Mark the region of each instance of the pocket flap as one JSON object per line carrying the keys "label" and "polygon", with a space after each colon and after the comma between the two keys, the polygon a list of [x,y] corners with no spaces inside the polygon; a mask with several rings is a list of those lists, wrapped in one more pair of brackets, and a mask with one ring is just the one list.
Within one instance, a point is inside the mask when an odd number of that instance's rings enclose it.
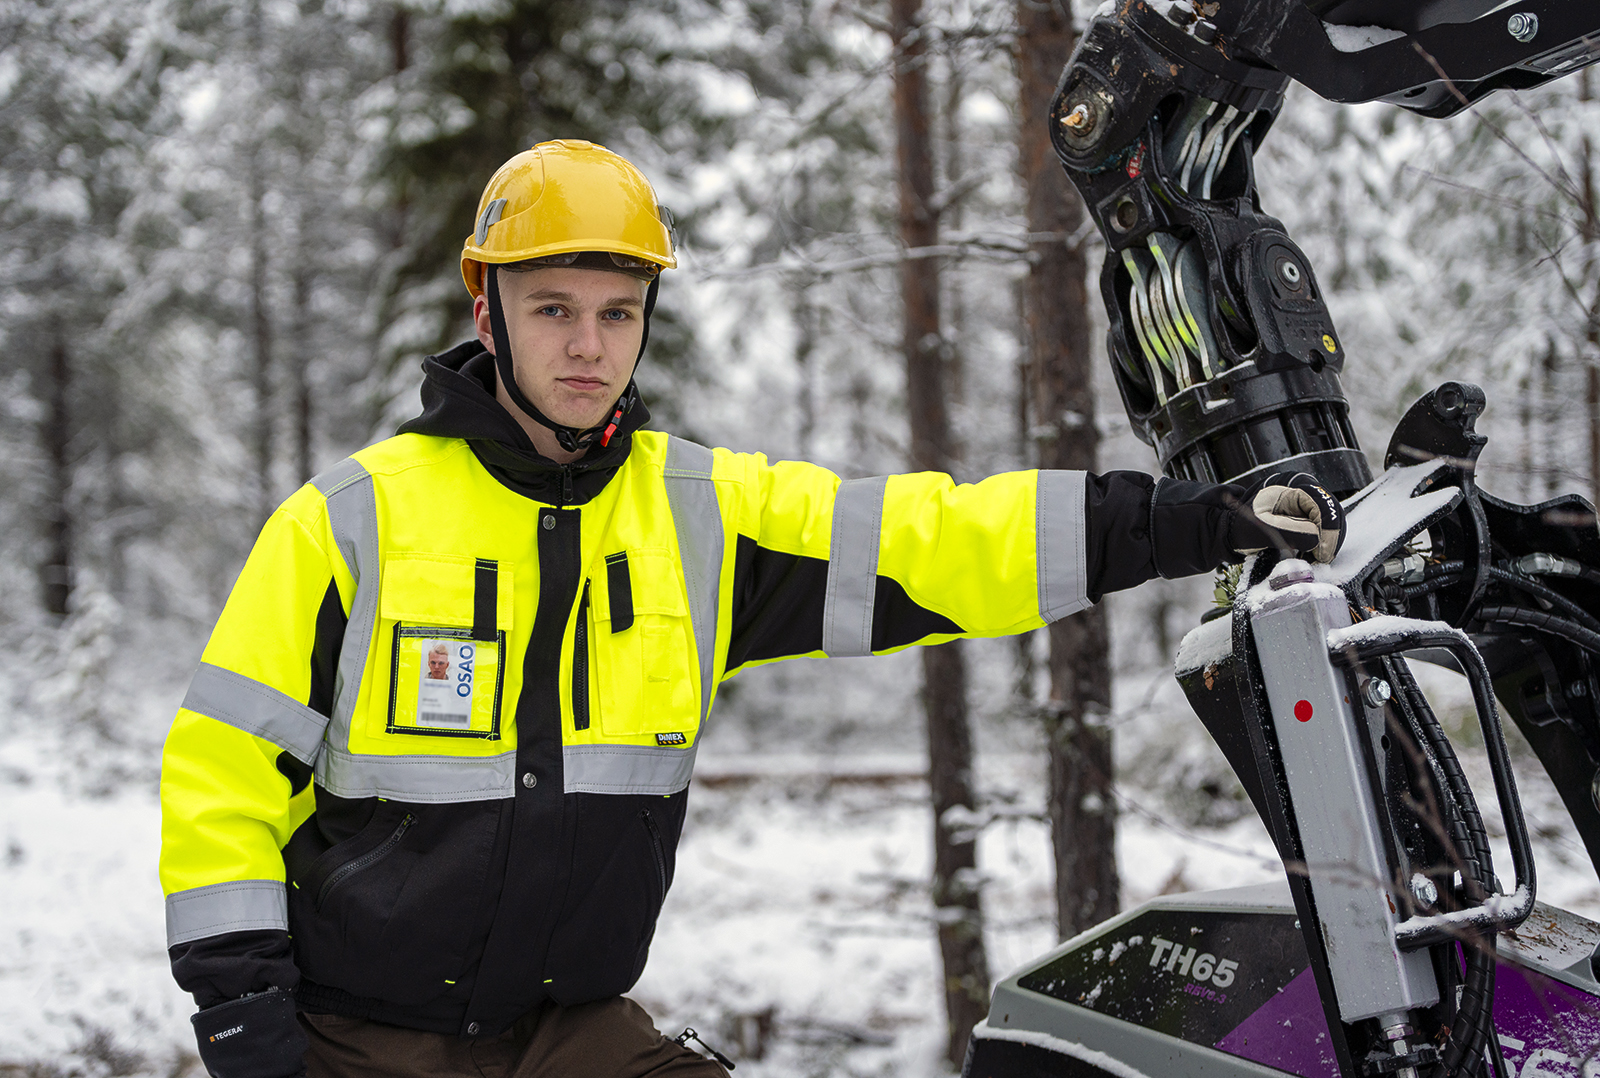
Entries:
{"label": "pocket flap", "polygon": [[[632,613],[637,614],[656,614],[684,616],[688,613],[677,560],[664,547],[627,550],[628,579],[632,597]],[[611,601],[609,573],[602,571],[591,577],[594,590],[592,611],[596,621],[609,624],[615,604]]]}
{"label": "pocket flap", "polygon": [[[478,559],[466,555],[402,552],[389,554],[383,564],[380,591],[380,613],[383,618],[410,624],[471,627],[474,623]],[[495,616],[496,628],[509,632],[514,624],[512,567],[510,562],[499,562],[497,566]]]}

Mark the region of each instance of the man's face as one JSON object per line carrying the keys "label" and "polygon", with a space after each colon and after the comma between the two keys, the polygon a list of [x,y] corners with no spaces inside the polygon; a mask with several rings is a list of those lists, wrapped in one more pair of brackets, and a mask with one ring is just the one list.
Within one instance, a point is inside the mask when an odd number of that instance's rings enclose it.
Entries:
{"label": "man's face", "polygon": [[438,652],[431,652],[428,656],[429,679],[447,679],[449,659],[447,654]]}
{"label": "man's face", "polygon": [[[585,268],[543,267],[532,270],[500,273],[500,291],[518,386],[529,400],[553,422],[584,430],[602,423],[629,380],[642,341],[645,283],[629,275]],[[479,336],[488,350],[495,350],[486,299],[480,296],[473,307]]]}

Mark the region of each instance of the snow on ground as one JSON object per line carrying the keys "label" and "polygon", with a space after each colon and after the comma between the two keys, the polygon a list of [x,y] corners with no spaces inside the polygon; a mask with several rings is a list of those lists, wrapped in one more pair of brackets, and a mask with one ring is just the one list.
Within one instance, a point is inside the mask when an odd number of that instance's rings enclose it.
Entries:
{"label": "snow on ground", "polygon": [[[933,1075],[939,1073],[943,1002],[936,993],[938,959],[927,896],[931,828],[919,755],[719,755],[714,737],[704,751],[676,872],[647,971],[634,993],[669,1034],[693,1024],[712,1044],[740,1058],[739,1074],[754,1078],[799,1075]],[[158,810],[148,772],[98,796],[85,791],[83,755],[60,763],[56,737],[13,727],[0,744],[0,947],[0,1074],[195,1074],[186,999],[171,983],[164,950],[162,902],[156,877]],[[1230,886],[1274,878],[1279,873],[1262,827],[1247,810],[1195,815],[1192,798],[1161,783],[1201,784],[1216,771],[1217,756],[1163,674],[1150,682],[1120,686],[1119,699],[1138,701],[1117,719],[1120,765],[1126,778],[1119,843],[1125,906],[1164,891]],[[1017,738],[989,733],[981,759],[981,786],[1019,813],[989,826],[981,838],[992,977],[998,979],[1055,943],[1045,824],[1027,815],[1043,803],[1040,757]],[[1530,825],[1537,835],[1541,897],[1592,917],[1600,913],[1600,889],[1550,789],[1519,760]],[[1448,701],[1455,690],[1445,676],[1427,687]],[[1487,792],[1487,773],[1471,772]]]}
{"label": "snow on ground", "polygon": [[[193,1051],[188,1023],[193,1002],[173,984],[167,969],[162,898],[156,872],[159,814],[153,787],[133,784],[107,797],[84,796],[49,756],[50,738],[23,736],[0,744],[0,840],[6,849],[0,868],[0,909],[7,911],[0,941],[0,1074],[6,1061],[64,1060],[76,1046],[105,1057],[108,1034],[131,1067],[137,1054],[153,1072],[166,1073],[181,1053]],[[92,1073],[132,1073],[122,1065]]]}

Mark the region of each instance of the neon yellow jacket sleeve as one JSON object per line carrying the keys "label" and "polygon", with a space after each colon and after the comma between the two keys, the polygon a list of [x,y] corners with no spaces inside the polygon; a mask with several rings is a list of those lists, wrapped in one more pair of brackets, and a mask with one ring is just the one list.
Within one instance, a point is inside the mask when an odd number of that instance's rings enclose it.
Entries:
{"label": "neon yellow jacket sleeve", "polygon": [[1022,471],[997,475],[975,484],[958,484],[940,473],[919,473],[841,481],[834,473],[814,465],[727,454],[717,475],[737,476],[738,499],[728,670],[791,656],[877,654],[958,637],[1012,634],[1036,628],[1089,604],[1085,540],[1085,473]]}
{"label": "neon yellow jacket sleeve", "polygon": [[311,811],[310,768],[326,726],[332,679],[331,661],[346,615],[351,581],[328,536],[320,493],[306,486],[270,517],[231,593],[165,743],[161,779],[162,837],[160,876],[167,899],[169,947],[235,931],[287,928],[281,848]]}

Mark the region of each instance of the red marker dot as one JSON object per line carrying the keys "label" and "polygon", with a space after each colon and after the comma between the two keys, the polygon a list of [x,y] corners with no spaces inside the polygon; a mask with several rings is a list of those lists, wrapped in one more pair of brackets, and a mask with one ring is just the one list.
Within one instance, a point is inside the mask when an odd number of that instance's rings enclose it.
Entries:
{"label": "red marker dot", "polygon": [[1294,706],[1294,714],[1298,721],[1303,722],[1307,722],[1312,718],[1313,712],[1313,705],[1307,700],[1301,699]]}

